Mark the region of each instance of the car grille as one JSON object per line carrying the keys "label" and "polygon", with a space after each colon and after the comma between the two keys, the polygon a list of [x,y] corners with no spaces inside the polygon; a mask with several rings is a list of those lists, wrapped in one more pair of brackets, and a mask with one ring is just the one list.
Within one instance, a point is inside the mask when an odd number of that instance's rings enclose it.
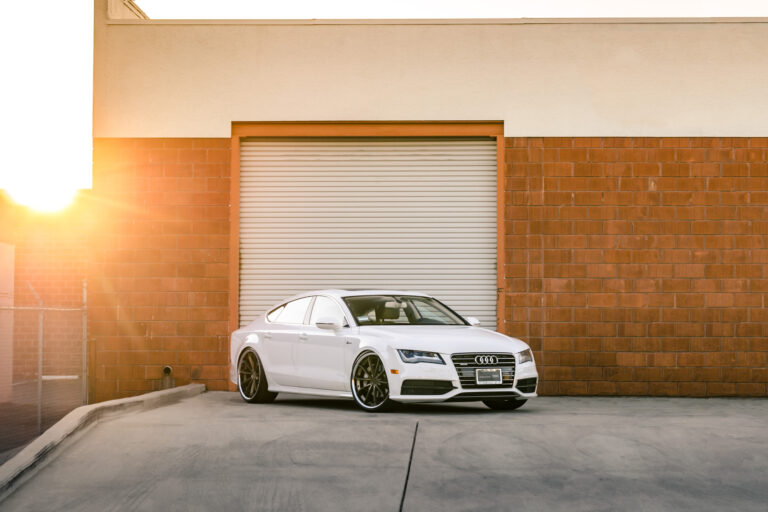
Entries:
{"label": "car grille", "polygon": [[423,380],[409,379],[402,382],[401,395],[442,395],[454,389],[451,381],[441,380]]}
{"label": "car grille", "polygon": [[517,384],[517,388],[524,393],[530,393],[535,392],[537,383],[537,378],[532,378],[520,379]]}
{"label": "car grille", "polygon": [[[513,354],[495,353],[463,353],[461,354],[453,354],[451,358],[458,374],[462,388],[467,389],[513,387],[515,371],[515,358]],[[502,372],[502,384],[489,385],[479,384],[476,383],[475,370],[479,368],[501,368]],[[475,356],[496,356],[499,362],[495,364],[478,364],[475,360]]]}

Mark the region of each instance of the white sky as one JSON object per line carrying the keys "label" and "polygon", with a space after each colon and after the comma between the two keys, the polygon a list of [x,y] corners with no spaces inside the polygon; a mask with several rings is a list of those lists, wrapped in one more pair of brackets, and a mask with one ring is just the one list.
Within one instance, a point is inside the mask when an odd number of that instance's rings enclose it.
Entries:
{"label": "white sky", "polygon": [[61,203],[77,189],[91,188],[92,132],[93,4],[92,0],[63,1],[43,0],[39,1],[12,1],[3,4],[4,23],[0,35],[0,49],[3,66],[3,89],[0,95],[0,131],[4,156],[0,169],[0,189],[6,189],[16,201],[45,209]]}
{"label": "white sky", "polygon": [[659,17],[768,17],[768,0],[460,0],[390,0],[377,2],[369,0],[136,0],[137,4],[153,19],[333,19],[396,18],[514,18]]}

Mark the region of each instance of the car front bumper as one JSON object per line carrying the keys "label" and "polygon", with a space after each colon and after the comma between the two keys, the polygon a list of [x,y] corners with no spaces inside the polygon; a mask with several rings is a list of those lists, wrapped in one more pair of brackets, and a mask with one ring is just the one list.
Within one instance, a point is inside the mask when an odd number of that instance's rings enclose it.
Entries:
{"label": "car front bumper", "polygon": [[[409,403],[430,402],[465,401],[477,401],[496,398],[513,399],[525,399],[537,397],[538,373],[534,361],[522,364],[515,364],[514,380],[512,386],[503,386],[491,385],[480,387],[463,388],[461,384],[457,370],[452,361],[450,354],[441,354],[445,364],[422,363],[403,363],[396,353],[390,359],[388,374],[390,393],[390,399],[399,402]],[[438,394],[402,394],[403,382],[408,381],[438,381],[443,382],[450,381],[452,389]],[[531,392],[525,392],[518,387],[521,380],[536,378],[536,385]]]}

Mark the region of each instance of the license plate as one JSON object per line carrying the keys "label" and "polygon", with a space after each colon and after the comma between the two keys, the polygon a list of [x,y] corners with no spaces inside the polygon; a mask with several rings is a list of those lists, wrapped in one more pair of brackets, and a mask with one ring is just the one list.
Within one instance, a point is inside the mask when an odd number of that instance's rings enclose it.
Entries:
{"label": "license plate", "polygon": [[476,370],[476,383],[479,385],[485,385],[502,384],[502,370],[499,368],[481,368]]}

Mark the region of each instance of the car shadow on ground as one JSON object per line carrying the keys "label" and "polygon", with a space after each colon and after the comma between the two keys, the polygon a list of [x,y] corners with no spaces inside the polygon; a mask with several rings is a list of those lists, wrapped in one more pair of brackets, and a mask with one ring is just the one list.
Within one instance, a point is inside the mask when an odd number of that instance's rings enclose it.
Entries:
{"label": "car shadow on ground", "polygon": [[[508,411],[495,411],[487,408],[478,401],[464,404],[448,403],[430,403],[408,404],[399,403],[388,413],[393,414],[399,413],[427,415],[466,415],[489,414],[508,413]],[[269,406],[280,407],[294,407],[329,410],[364,412],[350,399],[316,398],[292,397],[279,397]],[[515,414],[524,413],[524,410],[515,410]]]}
{"label": "car shadow on ground", "polygon": [[[397,414],[446,415],[508,414],[513,413],[518,415],[535,412],[527,409],[532,404],[528,404],[523,408],[513,411],[495,411],[485,407],[481,402],[466,402],[464,403],[424,403],[408,404],[398,403],[388,414]],[[267,404],[262,404],[261,406],[273,407],[282,409],[287,408],[298,408],[331,411],[347,411],[365,413],[355,403],[352,399],[344,399],[306,396],[289,394],[280,394],[274,402]],[[229,392],[225,402],[234,406],[248,406],[252,404],[245,403],[237,392]]]}

